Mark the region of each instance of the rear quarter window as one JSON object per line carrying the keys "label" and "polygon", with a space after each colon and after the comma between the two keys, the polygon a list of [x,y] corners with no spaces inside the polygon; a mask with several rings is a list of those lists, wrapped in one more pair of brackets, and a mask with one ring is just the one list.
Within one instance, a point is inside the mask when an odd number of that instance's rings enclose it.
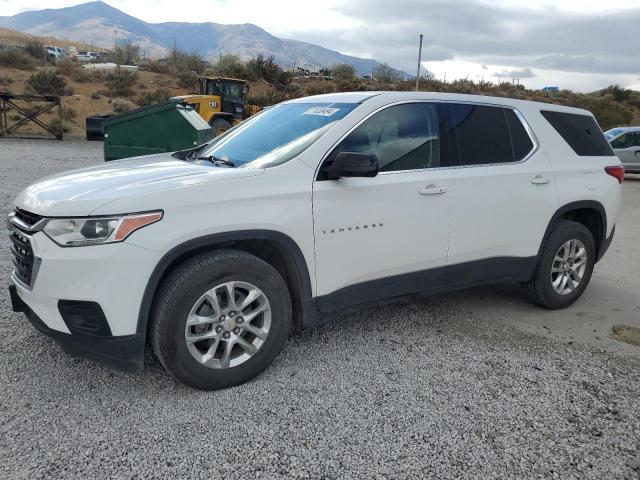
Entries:
{"label": "rear quarter window", "polygon": [[601,130],[592,116],[564,112],[548,111],[543,111],[540,112],[544,117],[554,128],[574,151],[579,156],[614,156],[614,153]]}

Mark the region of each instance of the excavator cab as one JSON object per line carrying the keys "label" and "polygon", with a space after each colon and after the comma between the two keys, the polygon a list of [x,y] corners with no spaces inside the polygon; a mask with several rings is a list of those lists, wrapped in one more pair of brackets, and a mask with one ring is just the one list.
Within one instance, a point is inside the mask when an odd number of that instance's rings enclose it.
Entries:
{"label": "excavator cab", "polygon": [[221,111],[227,113],[232,113],[233,119],[242,120],[244,117],[244,109],[245,97],[248,91],[248,87],[245,81],[241,80],[225,78],[215,78],[205,77],[201,79],[201,95],[218,96],[221,100]]}
{"label": "excavator cab", "polygon": [[212,127],[214,136],[220,135],[255,112],[251,110],[246,110],[245,99],[248,92],[248,85],[244,80],[218,77],[202,77],[200,81],[200,95],[188,95],[173,97],[172,100],[187,104],[195,109],[204,120]]}

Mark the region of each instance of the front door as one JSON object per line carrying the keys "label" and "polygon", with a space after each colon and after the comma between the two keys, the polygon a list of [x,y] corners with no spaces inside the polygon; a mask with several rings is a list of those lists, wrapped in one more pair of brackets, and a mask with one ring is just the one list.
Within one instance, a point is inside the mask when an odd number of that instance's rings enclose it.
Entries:
{"label": "front door", "polygon": [[640,171],[640,132],[628,132],[618,137],[611,142],[611,145],[614,150],[614,152],[624,164],[625,168],[631,171]]}
{"label": "front door", "polygon": [[344,178],[337,180],[324,180],[320,174],[313,187],[313,204],[318,304],[321,310],[326,311],[376,299],[416,292],[425,289],[409,274],[446,265],[453,192],[452,170],[448,168],[448,149],[441,148],[440,122],[436,103],[406,103],[388,107],[371,116],[345,137],[327,158],[326,163],[341,151],[374,154],[377,158],[380,171],[375,178]]}

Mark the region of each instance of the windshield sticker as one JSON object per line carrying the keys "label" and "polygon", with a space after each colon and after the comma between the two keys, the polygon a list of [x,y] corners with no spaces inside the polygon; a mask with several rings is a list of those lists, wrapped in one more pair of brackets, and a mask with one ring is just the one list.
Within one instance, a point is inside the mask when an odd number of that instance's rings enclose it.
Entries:
{"label": "windshield sticker", "polygon": [[327,117],[332,115],[340,110],[339,108],[323,107],[311,107],[302,114],[307,115],[312,115],[325,116]]}

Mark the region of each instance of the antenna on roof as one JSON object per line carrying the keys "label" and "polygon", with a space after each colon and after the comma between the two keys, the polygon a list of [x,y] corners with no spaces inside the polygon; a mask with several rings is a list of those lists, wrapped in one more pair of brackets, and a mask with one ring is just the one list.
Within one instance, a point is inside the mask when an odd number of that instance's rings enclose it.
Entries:
{"label": "antenna on roof", "polygon": [[417,67],[416,84],[415,90],[418,91],[419,89],[419,85],[421,66],[422,47],[423,43],[423,34],[419,34],[419,48],[418,63]]}

